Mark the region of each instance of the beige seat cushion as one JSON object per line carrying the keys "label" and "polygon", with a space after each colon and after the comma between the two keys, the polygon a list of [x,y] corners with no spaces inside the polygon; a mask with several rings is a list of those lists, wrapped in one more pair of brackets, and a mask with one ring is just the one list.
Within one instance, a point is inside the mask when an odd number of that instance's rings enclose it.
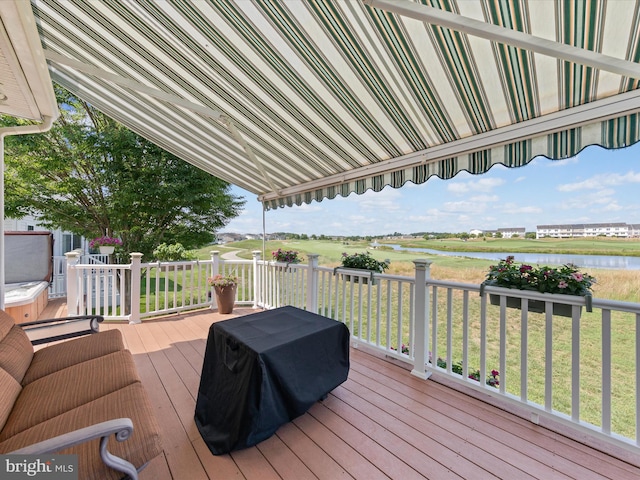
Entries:
{"label": "beige seat cushion", "polygon": [[8,372],[21,384],[26,371],[29,367],[34,355],[33,347],[29,339],[24,331],[21,327],[14,325],[0,342],[0,367]]}
{"label": "beige seat cushion", "polygon": [[29,367],[22,381],[22,385],[27,385],[37,379],[76,364],[125,349],[120,331],[115,329],[97,333],[51,345],[36,351]]}
{"label": "beige seat cushion", "polygon": [[12,375],[4,370],[0,369],[0,429],[3,428],[22,389],[22,388]]}
{"label": "beige seat cushion", "polygon": [[0,433],[0,442],[20,432],[68,411],[132,384],[140,381],[130,351],[123,350],[75,365],[43,377],[24,386],[3,429]]}
{"label": "beige seat cushion", "polygon": [[[55,436],[104,421],[125,417],[132,419],[134,427],[132,436],[123,442],[117,442],[112,436],[108,444],[108,450],[114,454],[124,458],[132,463],[138,468],[151,460],[162,452],[159,429],[149,398],[140,383],[135,383],[35,426],[0,443],[0,453],[6,453]],[[99,439],[58,452],[62,454],[78,454],[79,478],[89,480],[121,479],[121,474],[105,466],[99,456]]]}

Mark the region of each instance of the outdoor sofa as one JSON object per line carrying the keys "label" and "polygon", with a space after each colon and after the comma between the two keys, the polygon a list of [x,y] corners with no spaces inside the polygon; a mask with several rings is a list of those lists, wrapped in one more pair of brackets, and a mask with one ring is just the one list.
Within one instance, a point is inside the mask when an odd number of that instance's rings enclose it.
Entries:
{"label": "outdoor sofa", "polygon": [[[131,353],[125,349],[120,330],[98,331],[99,316],[46,320],[17,325],[12,317],[0,309],[0,454],[38,454],[53,453],[78,455],[78,479],[119,479],[127,476],[137,479],[137,472],[162,451],[159,429],[151,404],[138,376]],[[78,336],[34,350],[33,345]],[[77,325],[83,323],[87,325],[78,331]],[[42,332],[53,332],[53,336],[45,336]]]}

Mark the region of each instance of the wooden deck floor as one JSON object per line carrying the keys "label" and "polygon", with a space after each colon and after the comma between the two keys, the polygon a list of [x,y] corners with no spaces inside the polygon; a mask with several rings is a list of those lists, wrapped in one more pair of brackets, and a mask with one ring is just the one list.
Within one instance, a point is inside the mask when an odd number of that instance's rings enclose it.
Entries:
{"label": "wooden deck floor", "polygon": [[[103,324],[105,329],[118,328],[123,334],[154,405],[163,430],[164,454],[153,461],[140,476],[146,480],[248,479],[383,479],[387,478],[407,480],[420,478],[509,479],[640,479],[640,469],[431,380],[425,381],[411,376],[405,369],[358,350],[351,349],[351,367],[348,380],[302,416],[280,428],[273,437],[251,448],[220,456],[212,455],[200,436],[193,419],[199,379],[208,329],[212,322],[231,317],[205,311],[144,322],[139,325]],[[233,316],[254,313],[251,309],[236,309]]]}

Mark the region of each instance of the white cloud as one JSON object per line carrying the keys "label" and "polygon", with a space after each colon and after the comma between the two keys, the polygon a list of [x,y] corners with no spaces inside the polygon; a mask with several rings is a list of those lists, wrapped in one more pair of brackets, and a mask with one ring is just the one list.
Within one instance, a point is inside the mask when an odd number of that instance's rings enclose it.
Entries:
{"label": "white cloud", "polygon": [[471,201],[481,203],[486,203],[495,202],[499,201],[499,196],[495,195],[476,195],[478,196],[473,196],[468,199]]}
{"label": "white cloud", "polygon": [[609,174],[599,174],[580,182],[558,185],[557,190],[565,192],[570,192],[584,190],[602,189],[605,187],[609,187],[632,183],[640,183],[640,173],[630,171],[625,174],[619,174],[615,173]]}
{"label": "white cloud", "polygon": [[524,206],[526,207],[521,207],[515,208],[510,210],[509,213],[516,214],[526,214],[543,213],[544,210],[542,208],[534,206]]}
{"label": "white cloud", "polygon": [[565,159],[555,160],[548,160],[546,164],[550,167],[564,167],[572,165],[579,163],[579,154],[578,156]]}
{"label": "white cloud", "polygon": [[624,209],[625,208],[617,204],[618,203],[614,201],[610,203],[609,203],[603,208],[600,210],[606,212],[619,211]]}
{"label": "white cloud", "polygon": [[485,209],[485,205],[473,202],[467,201],[461,201],[457,202],[445,202],[442,207],[444,211],[449,212],[473,213],[476,214],[483,212]]}
{"label": "white cloud", "polygon": [[463,182],[453,182],[447,185],[447,190],[452,193],[459,194],[467,194],[473,192],[482,192],[486,193],[489,192],[505,183],[504,179],[496,178],[481,178],[477,179],[473,179]]}

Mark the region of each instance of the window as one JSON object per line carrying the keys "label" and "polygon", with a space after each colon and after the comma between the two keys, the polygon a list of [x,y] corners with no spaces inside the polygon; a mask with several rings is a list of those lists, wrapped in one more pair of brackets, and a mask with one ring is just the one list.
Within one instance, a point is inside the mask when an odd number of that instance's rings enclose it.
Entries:
{"label": "window", "polygon": [[62,242],[63,250],[63,254],[81,247],[81,236],[73,234],[65,233],[63,236]]}

